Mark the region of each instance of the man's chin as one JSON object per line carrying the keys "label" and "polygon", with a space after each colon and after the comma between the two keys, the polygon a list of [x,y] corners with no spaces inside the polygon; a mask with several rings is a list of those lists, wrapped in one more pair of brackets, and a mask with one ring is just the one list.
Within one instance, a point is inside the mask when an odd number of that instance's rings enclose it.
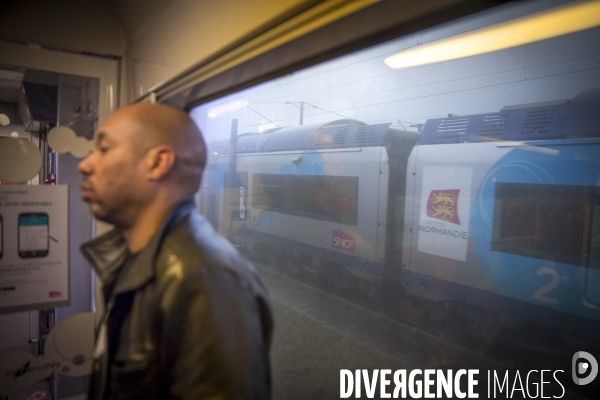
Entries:
{"label": "man's chin", "polygon": [[89,204],[90,211],[95,218],[104,222],[108,222],[107,219],[107,214],[102,208],[99,204],[89,201],[88,202],[88,206]]}

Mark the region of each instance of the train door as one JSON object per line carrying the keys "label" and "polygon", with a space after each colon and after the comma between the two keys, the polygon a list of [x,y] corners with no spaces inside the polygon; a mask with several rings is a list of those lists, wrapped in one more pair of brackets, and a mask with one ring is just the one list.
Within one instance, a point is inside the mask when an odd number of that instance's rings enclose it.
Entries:
{"label": "train door", "polygon": [[417,140],[417,134],[413,132],[409,135],[404,131],[402,136],[397,132],[391,130],[388,134],[389,139],[386,148],[388,153],[389,163],[389,178],[387,210],[388,216],[387,221],[393,221],[387,225],[386,240],[384,290],[392,292],[396,292],[397,287],[400,282],[400,276],[403,251],[403,236],[407,186],[408,158]]}

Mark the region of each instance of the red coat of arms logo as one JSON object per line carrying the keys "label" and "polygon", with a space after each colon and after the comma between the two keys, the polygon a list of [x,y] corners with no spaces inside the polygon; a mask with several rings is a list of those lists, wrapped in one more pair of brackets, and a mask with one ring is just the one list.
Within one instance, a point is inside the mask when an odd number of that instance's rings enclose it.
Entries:
{"label": "red coat of arms logo", "polygon": [[454,189],[450,190],[432,190],[430,193],[427,204],[427,214],[429,217],[460,225],[460,223],[457,208],[460,189]]}

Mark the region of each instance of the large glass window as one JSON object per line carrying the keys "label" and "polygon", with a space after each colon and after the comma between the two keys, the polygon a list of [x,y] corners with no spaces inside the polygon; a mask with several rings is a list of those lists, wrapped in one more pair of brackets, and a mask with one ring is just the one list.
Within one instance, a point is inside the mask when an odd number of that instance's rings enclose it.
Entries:
{"label": "large glass window", "polygon": [[[513,2],[463,19],[412,34],[274,79],[195,107],[190,113],[207,138],[213,169],[205,171],[202,190],[213,195],[199,208],[255,265],[271,294],[276,328],[272,351],[274,395],[275,399],[336,398],[360,386],[362,398],[367,398],[364,369],[371,380],[378,370],[375,398],[380,397],[383,370],[402,371],[422,383],[420,396],[425,397],[425,370],[478,370],[476,391],[480,398],[530,398],[544,382],[544,398],[595,398],[600,391],[600,377],[583,386],[575,380],[591,376],[590,362],[577,355],[574,376],[573,357],[583,350],[600,362],[600,221],[600,28],[592,23],[582,27],[583,18],[563,20],[562,10],[589,3],[553,0]],[[234,165],[236,175],[248,177],[248,188],[231,188],[227,174]],[[230,163],[229,153],[235,149],[236,163]],[[459,387],[469,386],[466,374]],[[549,14],[554,20],[539,26]],[[557,34],[554,27],[569,27]],[[436,393],[437,379],[429,390]]]}

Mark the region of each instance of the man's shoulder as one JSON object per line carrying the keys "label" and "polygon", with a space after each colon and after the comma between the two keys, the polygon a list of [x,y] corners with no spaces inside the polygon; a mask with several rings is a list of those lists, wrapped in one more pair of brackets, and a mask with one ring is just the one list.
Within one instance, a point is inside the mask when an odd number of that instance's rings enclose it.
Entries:
{"label": "man's shoulder", "polygon": [[258,286],[253,289],[262,291],[262,286],[254,268],[235,248],[229,241],[216,233],[209,222],[200,215],[192,213],[166,234],[159,249],[156,260],[156,271],[158,280],[163,280],[167,276],[169,280],[186,281],[190,280],[200,284],[207,284],[217,281],[222,281],[226,277],[234,283],[244,286]]}

